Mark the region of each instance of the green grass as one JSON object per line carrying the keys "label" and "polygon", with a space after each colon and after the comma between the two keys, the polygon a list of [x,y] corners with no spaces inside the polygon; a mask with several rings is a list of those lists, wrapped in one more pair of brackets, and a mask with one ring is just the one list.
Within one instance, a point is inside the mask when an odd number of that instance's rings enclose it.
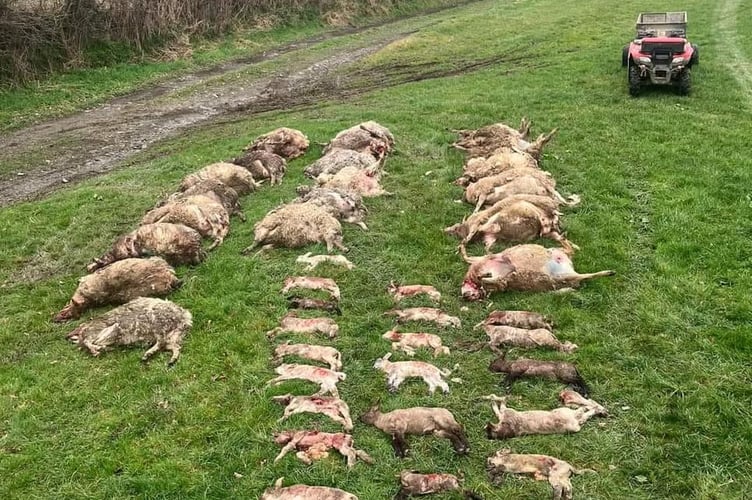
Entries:
{"label": "green grass", "polygon": [[[467,485],[489,498],[544,498],[548,484],[509,480],[499,489],[487,484],[484,457],[505,446],[519,452],[550,454],[599,472],[573,479],[577,498],[742,498],[749,493],[752,444],[749,373],[751,308],[748,293],[752,282],[749,251],[752,163],[746,150],[752,128],[746,98],[719,54],[714,6],[698,0],[653,3],[651,10],[689,10],[691,38],[703,47],[702,66],[695,71],[695,94],[686,99],[659,88],[637,99],[628,98],[619,56],[643,2],[582,0],[575,5],[551,0],[484,2],[444,14],[439,22],[362,63],[376,75],[401,61],[417,71],[425,61],[449,70],[459,60],[483,60],[502,54],[507,57],[481,71],[395,86],[343,102],[324,102],[312,109],[260,116],[206,128],[161,146],[156,155],[133,159],[131,167],[42,199],[0,211],[0,282],[6,282],[0,297],[0,465],[2,498],[97,497],[256,497],[280,475],[291,483],[336,485],[369,500],[387,498],[396,491],[394,475],[404,468],[465,473]],[[337,429],[322,418],[296,417],[278,426],[281,409],[270,402],[271,395],[312,389],[308,384],[263,388],[274,372],[267,362],[273,347],[263,336],[286,310],[279,289],[285,276],[303,272],[293,261],[302,252],[281,250],[255,260],[238,255],[252,239],[252,224],[272,207],[293,197],[304,165],[320,155],[319,146],[294,162],[281,186],[263,189],[243,200],[248,223],[234,221],[229,239],[200,266],[178,270],[186,285],[170,298],[194,312],[195,324],[178,365],[166,370],[164,355],[143,367],[138,350],[121,350],[92,359],[63,341],[71,326],[51,325],[49,315],[65,305],[87,260],[101,253],[115,236],[133,227],[141,214],[186,173],[234,153],[257,134],[282,125],[303,129],[314,143],[324,142],[340,129],[370,118],[389,126],[399,141],[383,184],[395,197],[369,200],[368,233],[347,225],[344,237],[356,270],[322,269],[319,274],[336,278],[342,290],[341,337],[333,344],[342,351],[347,379],[340,388],[355,418],[379,397],[385,409],[419,405],[448,406],[467,428],[473,449],[469,458],[456,458],[445,441],[411,437],[412,456],[403,462],[393,457],[386,436],[357,423],[354,441],[378,462],[348,471],[337,456],[306,467],[290,456],[276,465],[271,462],[278,450],[269,442],[272,431],[310,426]],[[459,174],[463,157],[447,146],[454,138],[447,128],[470,128],[496,121],[515,123],[525,114],[534,120],[534,133],[561,128],[542,160],[564,193],[581,193],[584,203],[562,217],[569,237],[583,248],[574,258],[580,272],[615,268],[617,277],[593,282],[571,295],[509,293],[493,297],[493,308],[532,309],[553,316],[559,337],[581,345],[573,359],[592,386],[593,397],[611,410],[612,419],[590,421],[578,435],[523,437],[505,443],[486,441],[482,427],[493,415],[479,396],[500,391],[498,377],[486,370],[492,354],[453,348],[452,357],[435,360],[443,368],[460,362],[463,385],[454,385],[450,395],[429,397],[421,383],[406,383],[397,395],[387,395],[384,380],[370,365],[389,348],[380,337],[393,323],[381,313],[392,306],[385,290],[389,281],[435,284],[445,296],[444,309],[462,316],[462,330],[441,332],[446,344],[482,338],[470,327],[485,315],[488,304],[471,304],[465,313],[457,293],[466,268],[441,230],[469,213],[469,206],[455,203],[462,192],[449,182]],[[557,385],[522,381],[512,390],[515,409],[552,408],[556,403]],[[551,359],[563,356],[542,352],[516,354]],[[752,38],[747,30],[737,35],[748,44]]]}

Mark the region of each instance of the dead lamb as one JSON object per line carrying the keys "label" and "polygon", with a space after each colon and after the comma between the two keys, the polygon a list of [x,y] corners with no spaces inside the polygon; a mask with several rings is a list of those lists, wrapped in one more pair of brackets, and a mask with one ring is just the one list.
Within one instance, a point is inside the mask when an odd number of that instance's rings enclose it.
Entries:
{"label": "dead lamb", "polygon": [[288,309],[320,310],[335,314],[340,315],[343,313],[342,312],[337,301],[329,301],[304,297],[292,296],[287,297],[288,303]]}
{"label": "dead lamb", "polygon": [[342,228],[340,222],[324,208],[307,204],[288,204],[273,210],[254,226],[254,241],[252,245],[243,250],[242,254],[248,254],[260,245],[262,252],[277,247],[296,248],[315,243],[326,243],[328,253],[336,248],[344,252],[349,251],[342,243]]}
{"label": "dead lamb", "polygon": [[313,187],[309,186],[299,186],[296,190],[299,197],[290,203],[304,203],[321,207],[325,209],[333,216],[339,220],[357,225],[364,230],[368,230],[367,225],[363,222],[367,213],[367,209],[363,203],[361,196],[355,192],[338,189]]}
{"label": "dead lamb", "polygon": [[118,238],[109,251],[88,266],[87,270],[91,272],[123,259],[148,256],[160,256],[172,265],[189,264],[193,265],[198,264],[205,259],[206,254],[201,245],[202,240],[201,236],[197,231],[181,224],[161,223],[156,223],[141,226],[132,232]]}
{"label": "dead lamb", "polygon": [[305,271],[311,271],[319,265],[323,263],[328,263],[339,266],[342,266],[350,270],[354,269],[354,264],[345,257],[341,255],[314,255],[310,252],[297,257],[296,260],[297,263],[306,265]]}
{"label": "dead lamb", "polygon": [[279,376],[269,381],[266,385],[279,385],[284,382],[290,380],[304,380],[312,382],[320,386],[320,390],[313,395],[320,396],[328,394],[338,398],[339,394],[337,387],[337,383],[346,379],[346,373],[335,371],[320,367],[303,364],[284,364],[277,367],[275,371]]}
{"label": "dead lamb", "polygon": [[552,322],[545,316],[535,312],[510,310],[497,310],[491,312],[484,321],[475,325],[474,329],[487,325],[508,326],[530,329],[542,328],[550,330],[553,328]]}
{"label": "dead lamb", "polygon": [[389,310],[383,314],[396,316],[397,323],[405,323],[409,321],[418,321],[433,322],[440,326],[445,327],[450,326],[456,328],[461,328],[461,322],[459,318],[448,314],[441,310],[435,308],[421,307],[414,307],[416,308],[396,309]]}
{"label": "dead lamb", "polygon": [[301,289],[320,290],[327,292],[333,300],[339,301],[341,297],[339,288],[334,280],[327,278],[303,276],[286,277],[281,293],[285,294],[294,289],[303,288]]}
{"label": "dead lamb", "polygon": [[462,490],[459,479],[455,475],[443,473],[439,473],[423,474],[416,471],[411,471],[403,470],[400,474],[400,490],[394,498],[394,500],[404,500],[414,496],[423,496],[438,493],[454,491],[461,491],[465,499],[474,500],[483,500],[478,494],[468,490]]}
{"label": "dead lamb", "polygon": [[427,333],[400,333],[393,329],[383,334],[382,338],[392,341],[392,351],[401,350],[409,356],[414,356],[417,348],[425,348],[432,349],[434,357],[444,354],[449,356],[450,350],[442,344],[442,340],[438,335]]}
{"label": "dead lamb", "polygon": [[285,406],[284,415],[276,421],[280,423],[293,415],[301,413],[317,413],[322,414],[341,424],[346,431],[351,431],[353,427],[348,405],[342,400],[336,397],[318,396],[294,396],[290,394],[279,396],[271,398],[276,402]]}
{"label": "dead lamb", "polygon": [[174,193],[166,199],[159,202],[154,208],[158,208],[168,203],[182,200],[192,196],[201,195],[206,195],[211,197],[221,204],[230,215],[237,215],[242,221],[246,220],[239,203],[239,195],[236,191],[219,180],[212,178],[208,178],[193,185],[185,191]]}
{"label": "dead lamb", "polygon": [[408,378],[421,378],[428,385],[430,394],[433,394],[437,388],[441,388],[445,395],[449,392],[449,386],[442,377],[449,377],[453,370],[442,370],[429,363],[417,361],[411,361],[393,362],[389,361],[392,353],[387,353],[383,357],[376,360],[373,366],[376,369],[384,372],[387,376],[387,387],[390,392],[396,392],[404,380]]}
{"label": "dead lamb", "polygon": [[493,351],[499,353],[501,348],[516,347],[529,348],[548,347],[563,352],[572,353],[579,347],[577,345],[567,341],[561,343],[550,330],[544,328],[532,329],[519,328],[508,326],[485,325],[483,328],[489,339],[489,345]]}
{"label": "dead lamb", "polygon": [[394,300],[395,302],[399,302],[406,298],[413,297],[423,294],[427,295],[433,302],[438,303],[441,299],[441,294],[435,287],[427,285],[405,285],[399,286],[392,282],[391,282],[387,290]]}
{"label": "dead lamb", "polygon": [[358,500],[358,497],[343,490],[335,488],[320,486],[312,486],[300,484],[286,487],[282,487],[283,478],[279,478],[276,482],[274,487],[266,489],[261,496],[259,500]]}
{"label": "dead lamb", "polygon": [[506,360],[505,356],[501,356],[492,362],[489,368],[492,372],[502,373],[506,373],[505,382],[508,389],[518,378],[540,378],[557,381],[567,384],[571,384],[577,392],[585,396],[588,394],[588,387],[576,367],[571,363],[559,361],[547,361],[525,358],[521,358],[514,360]]}
{"label": "dead lamb", "polygon": [[211,250],[223,242],[229,231],[229,214],[223,205],[213,197],[205,195],[195,195],[173,202],[168,203],[158,208],[153,209],[142,218],[140,225],[156,223],[169,223],[182,224],[196,230],[204,237],[214,240],[208,250]]}
{"label": "dead lamb", "polygon": [[377,168],[381,168],[383,163],[384,151],[378,149],[361,152],[348,149],[334,149],[326,153],[323,157],[307,166],[304,170],[304,176],[314,179],[323,174],[333,175],[346,167],[355,167],[360,169]]}
{"label": "dead lamb", "polygon": [[288,312],[280,321],[280,326],[269,331],[265,334],[268,339],[272,339],[280,334],[287,333],[310,334],[322,333],[331,339],[337,337],[339,330],[338,326],[332,318],[299,318],[295,312]]}
{"label": "dead lamb", "polygon": [[395,142],[394,137],[389,129],[374,121],[367,121],[354,126],[338,133],[333,140],[328,143],[323,150],[325,155],[334,149],[348,149],[363,152],[377,151],[382,156],[392,150]]}
{"label": "dead lamb", "polygon": [[352,436],[344,433],[333,433],[317,431],[285,431],[274,434],[274,442],[278,445],[283,445],[282,449],[274,460],[275,464],[291,451],[296,450],[296,457],[309,466],[313,461],[327,458],[329,449],[334,449],[346,458],[348,468],[354,467],[358,458],[369,464],[374,464],[373,459],[364,451],[355,448]]}
{"label": "dead lamb", "polygon": [[470,158],[463,166],[463,175],[453,182],[457,185],[465,186],[482,178],[501,173],[508,170],[519,168],[539,168],[538,161],[529,154],[512,148],[503,147],[498,149],[489,157],[478,157]]}
{"label": "dead lamb", "polygon": [[179,357],[183,339],[192,326],[192,317],[190,312],[167,300],[143,297],[135,299],[81,325],[68,334],[67,338],[87,350],[94,356],[99,356],[102,352],[115,346],[127,346],[135,344],[148,344],[152,346],[141,356],[144,362],[158,352],[165,350],[172,352],[168,365],[174,364]]}
{"label": "dead lamb", "polygon": [[255,190],[258,185],[253,178],[249,171],[237,165],[230,163],[219,162],[207,166],[193,173],[186,176],[180,184],[179,191],[185,191],[198,184],[209,179],[217,180],[234,189],[238,195],[243,196]]}
{"label": "dead lamb", "polygon": [[256,181],[269,179],[271,185],[280,184],[287,170],[287,164],[284,158],[274,153],[262,150],[260,151],[252,151],[246,152],[243,156],[233,159],[232,163],[247,169]]}
{"label": "dead lamb", "polygon": [[485,398],[492,400],[492,408],[498,420],[496,424],[488,423],[485,428],[487,439],[508,439],[514,437],[529,435],[560,434],[575,433],[580,431],[582,426],[592,417],[607,414],[604,408],[594,401],[583,398],[575,401],[561,397],[562,403],[577,404],[577,410],[565,406],[548,411],[535,410],[531,411],[518,411],[507,407],[505,398],[492,395]]}
{"label": "dead lamb", "polygon": [[496,453],[487,459],[487,468],[492,484],[499,485],[504,481],[506,474],[521,474],[530,475],[536,480],[541,481],[547,479],[553,489],[552,500],[573,500],[570,476],[574,474],[578,475],[588,472],[596,472],[589,469],[578,469],[564,461],[547,455],[527,454],[514,454],[507,448]]}
{"label": "dead lamb", "polygon": [[408,451],[406,436],[411,435],[432,435],[450,440],[454,449],[457,454],[467,454],[470,449],[464,430],[449,410],[443,408],[419,407],[400,409],[385,413],[379,412],[379,404],[377,403],[361,416],[360,420],[365,424],[372,425],[391,436],[393,447],[397,456],[401,458],[405,457]]}
{"label": "dead lamb", "polygon": [[553,129],[550,133],[541,135],[532,143],[528,141],[529,123],[523,119],[520,129],[516,130],[502,123],[498,123],[482,127],[476,130],[462,130],[458,131],[460,138],[454,143],[452,147],[465,151],[470,158],[477,157],[488,157],[502,147],[514,148],[527,153],[535,159],[539,161],[543,148],[553,137],[559,129]]}
{"label": "dead lamb", "polygon": [[498,254],[491,254],[480,257],[468,257],[463,245],[459,247],[464,260],[470,265],[462,285],[461,294],[467,300],[480,300],[493,291],[523,291],[540,292],[564,289],[572,289],[578,287],[583,281],[599,277],[611,276],[616,273],[610,270],[586,274],[580,274],[575,271],[571,259],[564,250],[531,244],[525,244],[511,247]]}
{"label": "dead lamb", "polygon": [[322,187],[352,191],[364,197],[390,196],[392,193],[386,191],[380,186],[381,170],[376,168],[362,169],[355,167],[346,167],[334,174],[321,174],[317,179],[318,186]]}
{"label": "dead lamb", "polygon": [[309,140],[301,131],[285,127],[281,127],[258,137],[243,150],[246,151],[267,151],[278,155],[287,160],[293,159],[304,154],[309,146]]}
{"label": "dead lamb", "polygon": [[275,350],[274,358],[271,360],[275,364],[279,364],[285,356],[295,356],[314,361],[318,361],[329,365],[331,370],[340,371],[342,370],[341,354],[338,350],[332,347],[306,344],[290,344],[289,340],[284,344],[278,345]]}
{"label": "dead lamb", "polygon": [[80,279],[77,288],[68,304],[54,317],[53,321],[60,322],[79,318],[84,311],[97,306],[113,304],[117,305],[126,303],[136,298],[153,296],[158,297],[167,295],[181,285],[181,281],[177,278],[173,269],[165,260],[159,257],[153,257],[146,259],[140,259],[136,258],[121,260]]}

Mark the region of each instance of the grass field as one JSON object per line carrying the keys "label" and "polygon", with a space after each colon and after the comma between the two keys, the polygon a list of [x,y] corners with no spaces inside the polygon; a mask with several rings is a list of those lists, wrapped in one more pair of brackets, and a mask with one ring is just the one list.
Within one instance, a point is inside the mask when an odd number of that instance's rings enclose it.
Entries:
{"label": "grass field", "polygon": [[[482,2],[436,15],[436,23],[362,62],[359,74],[389,78],[395,71],[420,72],[428,65],[449,74],[461,61],[494,61],[478,71],[389,87],[343,102],[324,102],[312,109],[269,114],[208,127],[148,151],[127,168],[37,201],[0,210],[0,469],[0,498],[256,497],[276,479],[341,487],[367,500],[388,498],[396,492],[396,474],[403,468],[464,473],[467,485],[487,498],[546,498],[548,484],[509,479],[500,489],[487,484],[484,458],[500,448],[553,455],[598,472],[573,479],[576,498],[610,499],[641,498],[743,499],[752,489],[752,397],[750,365],[752,192],[750,83],[734,71],[751,66],[752,50],[748,0],[652,2],[651,10],[688,10],[691,39],[702,48],[702,63],[694,73],[695,93],[687,99],[661,89],[630,99],[618,57],[645,2],[527,0]],[[66,303],[86,262],[103,252],[115,236],[133,228],[141,214],[188,172],[236,153],[254,136],[281,125],[303,129],[314,143],[324,142],[340,130],[368,118],[389,126],[397,139],[397,151],[387,160],[384,186],[396,196],[369,201],[368,233],[347,225],[344,236],[355,271],[326,268],[319,274],[337,279],[342,291],[341,337],[333,344],[342,351],[347,379],[339,387],[355,418],[379,397],[385,410],[411,406],[447,406],[467,428],[473,450],[469,457],[455,457],[445,441],[412,437],[412,455],[404,461],[394,458],[388,439],[375,429],[355,424],[355,444],[373,455],[377,464],[348,470],[337,456],[305,467],[291,455],[274,465],[273,430],[312,427],[337,429],[321,418],[299,416],[277,425],[281,410],[269,398],[286,392],[311,393],[309,384],[262,387],[274,374],[268,361],[273,347],[263,336],[285,312],[285,299],[278,291],[285,276],[302,273],[294,258],[302,252],[280,250],[255,260],[238,254],[252,239],[252,224],[273,207],[294,197],[294,187],[303,182],[302,167],[320,155],[319,145],[294,162],[281,186],[264,188],[243,201],[248,223],[234,221],[230,236],[200,267],[179,269],[185,286],[169,298],[192,311],[195,322],[177,366],[167,370],[164,355],[142,366],[138,350],[115,351],[93,360],[63,340],[71,325],[53,325],[49,317]],[[572,358],[591,385],[593,397],[611,410],[612,418],[589,422],[578,435],[521,437],[507,442],[487,441],[482,429],[493,413],[480,396],[501,391],[498,377],[486,370],[492,353],[453,347],[452,356],[435,361],[441,368],[461,364],[451,395],[430,397],[421,383],[406,383],[397,395],[387,395],[384,378],[370,367],[390,346],[380,337],[393,323],[381,313],[393,306],[385,290],[390,281],[433,284],[445,295],[443,308],[462,317],[462,330],[441,332],[447,345],[482,339],[471,327],[492,308],[536,310],[554,317],[559,337],[581,346]],[[460,312],[459,288],[466,267],[441,229],[460,220],[471,208],[455,202],[462,190],[449,182],[460,173],[463,157],[448,146],[454,138],[447,128],[470,128],[497,121],[517,123],[523,115],[534,120],[534,133],[561,128],[542,161],[565,193],[580,193],[584,202],[562,218],[569,237],[583,249],[573,259],[580,273],[613,268],[618,276],[589,283],[576,294],[504,294]],[[557,384],[522,381],[514,386],[510,405],[524,410],[556,406]],[[557,353],[543,351],[516,355],[563,360]],[[729,11],[739,16],[734,33],[727,32]],[[729,53],[729,34],[740,44]]]}

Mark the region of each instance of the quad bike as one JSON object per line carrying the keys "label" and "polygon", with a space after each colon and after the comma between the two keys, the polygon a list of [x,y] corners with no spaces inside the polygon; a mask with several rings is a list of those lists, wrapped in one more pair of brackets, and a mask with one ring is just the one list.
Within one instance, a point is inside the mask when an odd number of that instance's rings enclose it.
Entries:
{"label": "quad bike", "polygon": [[637,36],[629,45],[624,47],[622,53],[622,66],[628,68],[628,79],[629,93],[633,96],[638,96],[642,88],[650,84],[657,85],[670,85],[676,87],[681,95],[688,95],[691,91],[691,68],[699,62],[699,52],[697,47],[686,40],[687,12],[664,12],[662,13],[640,13],[636,22]]}

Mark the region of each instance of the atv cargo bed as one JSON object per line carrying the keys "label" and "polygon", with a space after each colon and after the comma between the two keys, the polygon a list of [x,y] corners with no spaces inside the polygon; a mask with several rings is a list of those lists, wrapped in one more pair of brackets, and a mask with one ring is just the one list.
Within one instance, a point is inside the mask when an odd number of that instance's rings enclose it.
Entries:
{"label": "atv cargo bed", "polygon": [[670,12],[640,13],[637,19],[636,26],[638,38],[649,37],[677,37],[682,38],[686,37],[687,17],[687,13],[685,12]]}

